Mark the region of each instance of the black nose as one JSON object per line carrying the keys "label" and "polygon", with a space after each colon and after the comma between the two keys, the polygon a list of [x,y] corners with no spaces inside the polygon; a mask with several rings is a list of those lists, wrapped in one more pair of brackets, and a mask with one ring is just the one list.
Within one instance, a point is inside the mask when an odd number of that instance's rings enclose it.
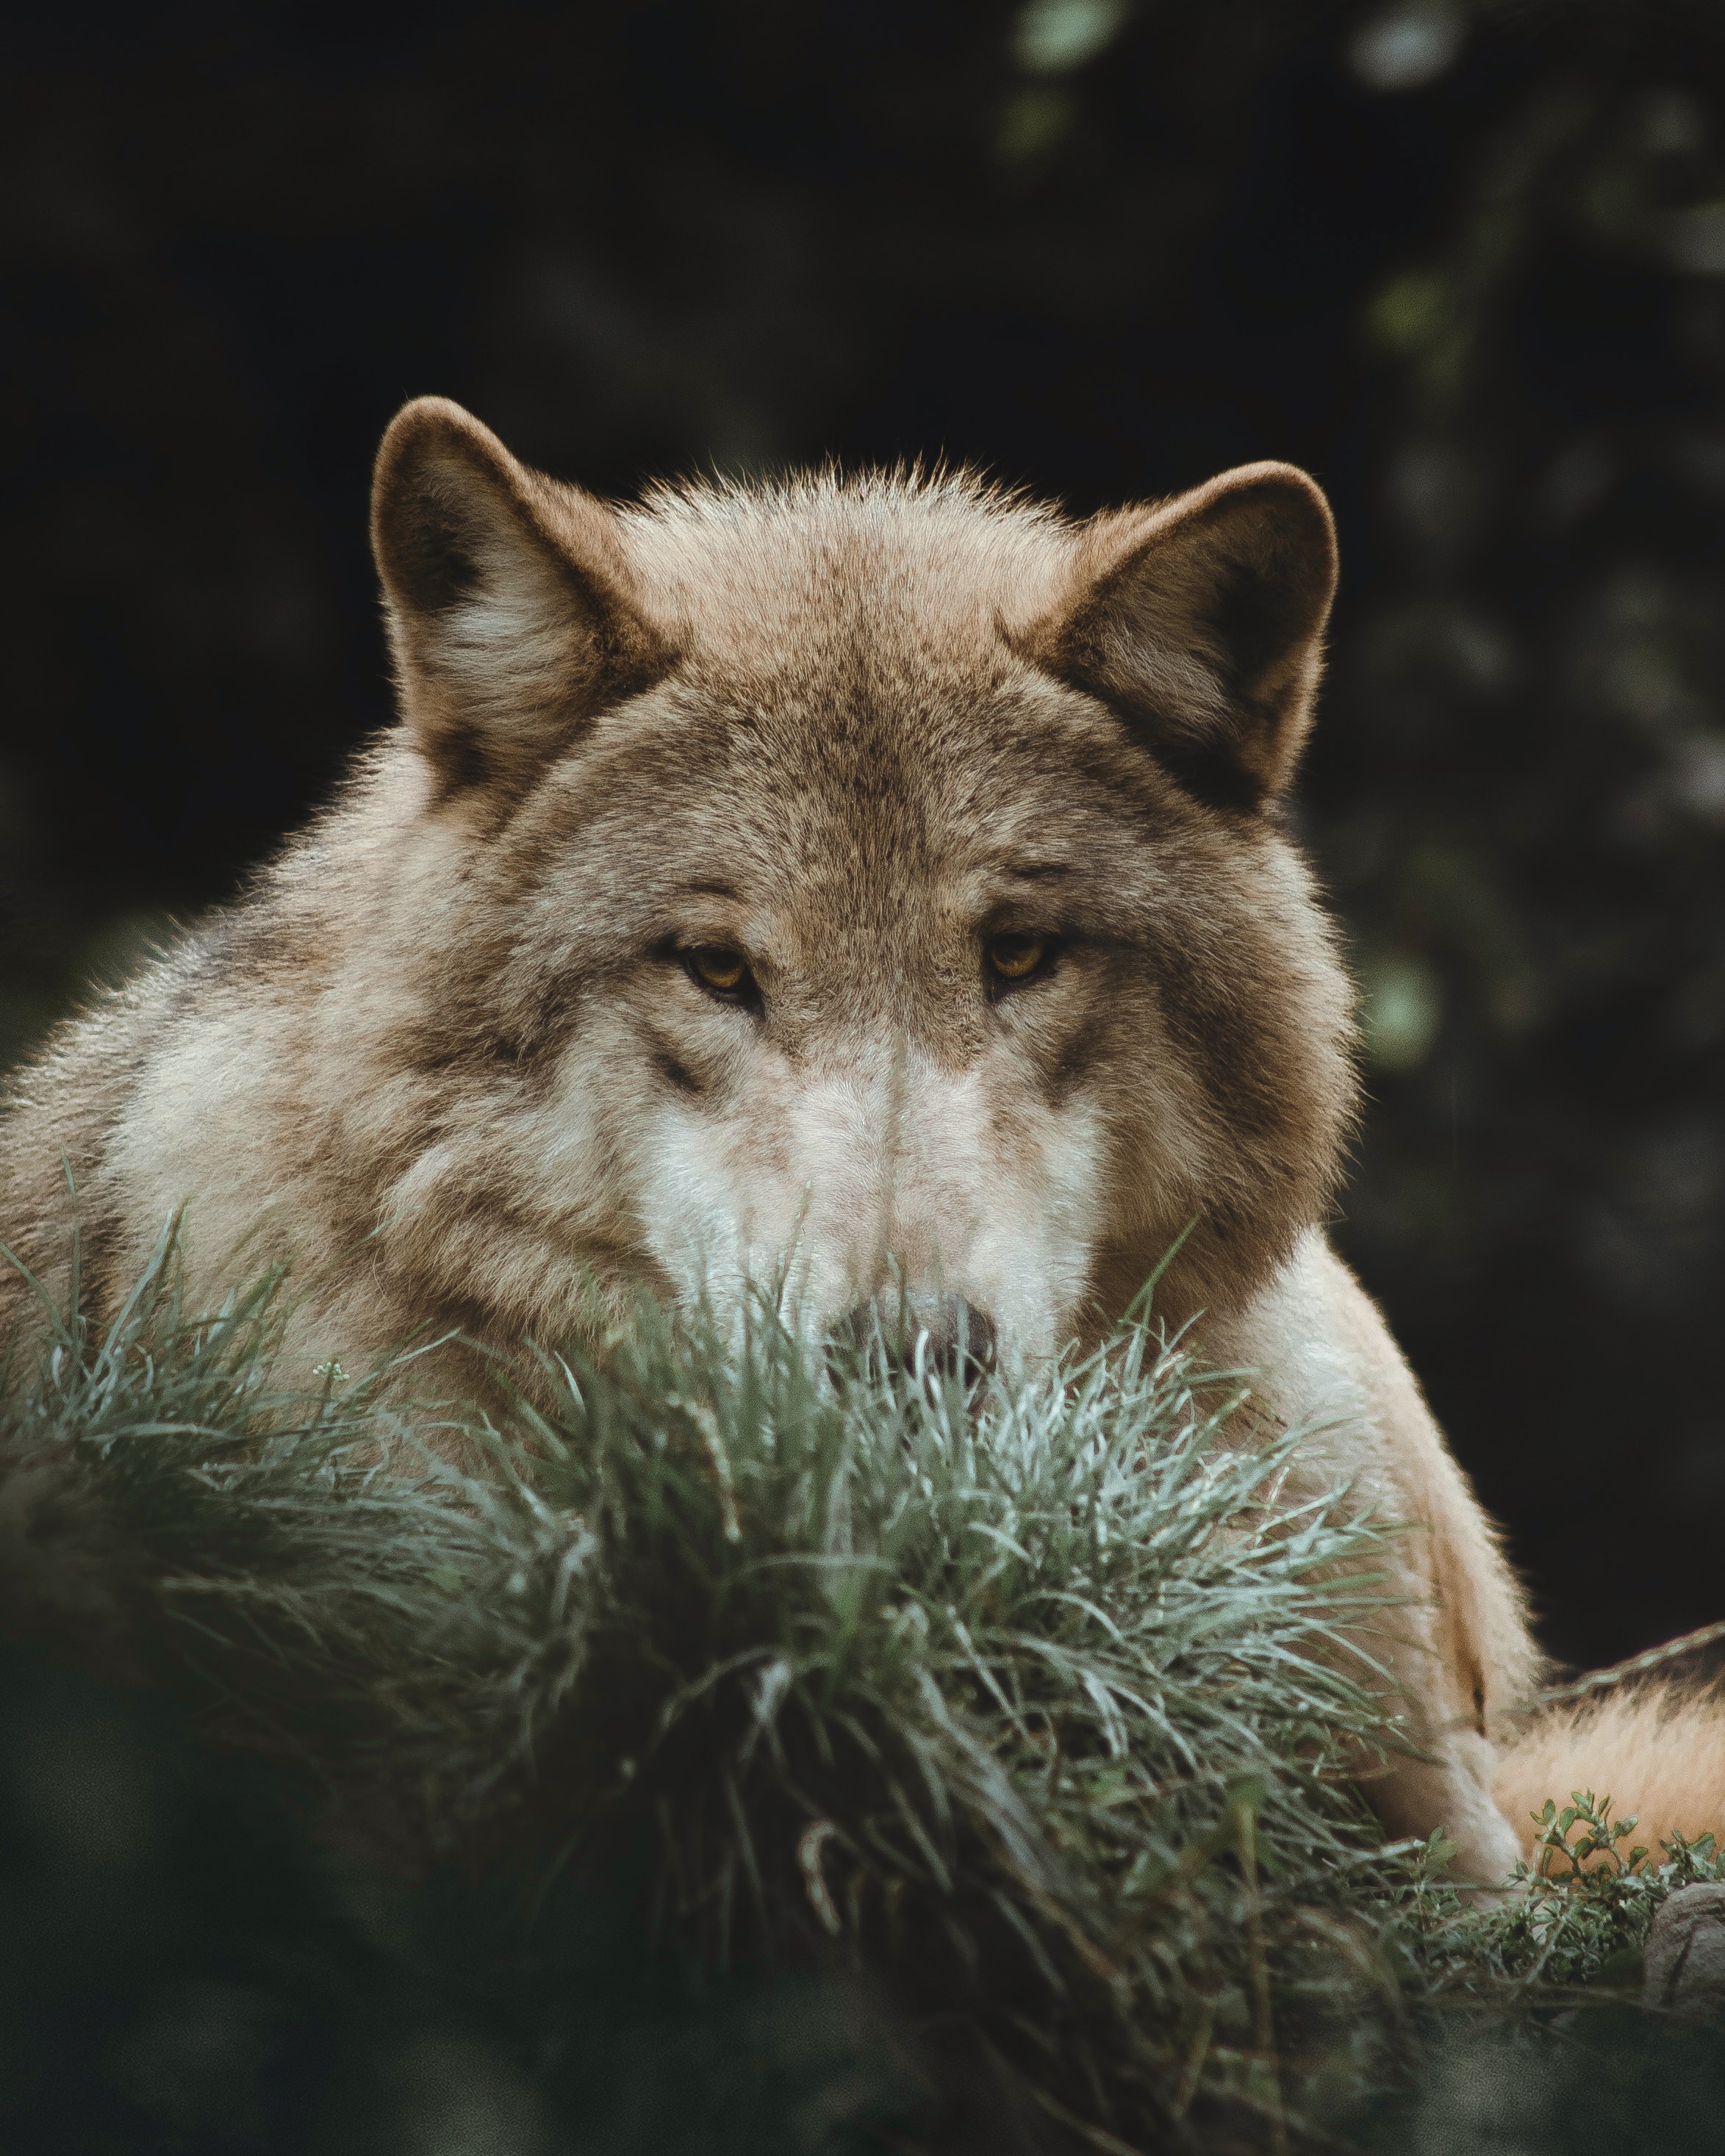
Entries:
{"label": "black nose", "polygon": [[916,1368],[919,1355],[925,1368],[962,1378],[967,1386],[975,1386],[993,1366],[997,1344],[995,1327],[988,1316],[961,1297],[911,1295],[885,1289],[879,1295],[855,1306],[834,1329],[834,1338],[879,1360],[888,1370],[908,1373]]}

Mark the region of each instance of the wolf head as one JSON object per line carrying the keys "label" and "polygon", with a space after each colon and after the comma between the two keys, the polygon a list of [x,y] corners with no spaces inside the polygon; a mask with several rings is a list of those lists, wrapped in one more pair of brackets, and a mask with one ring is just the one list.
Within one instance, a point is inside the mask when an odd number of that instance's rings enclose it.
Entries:
{"label": "wolf head", "polygon": [[412,773],[390,813],[412,826],[395,907],[413,920],[395,993],[413,1006],[423,1128],[396,1150],[385,1250],[429,1301],[489,1328],[555,1330],[578,1275],[726,1308],[749,1279],[778,1279],[811,1330],[896,1302],[1019,1357],[1044,1355],[1114,1317],[1183,1235],[1159,1296],[1178,1316],[1249,1296],[1326,1206],[1351,1107],[1348,991],[1280,808],[1309,724],[1336,565],[1332,523],[1317,487],[1286,465],[1246,466],[1176,500],[1076,523],[962,478],[875,476],[667,490],[620,510],[528,470],[459,407],[428,398],[398,416],[378,457],[372,521]]}

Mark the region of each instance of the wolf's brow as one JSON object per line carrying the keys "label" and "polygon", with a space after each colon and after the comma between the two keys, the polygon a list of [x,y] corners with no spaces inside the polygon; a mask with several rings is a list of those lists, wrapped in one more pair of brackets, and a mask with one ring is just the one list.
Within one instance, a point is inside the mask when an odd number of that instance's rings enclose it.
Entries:
{"label": "wolf's brow", "polygon": [[1074,872],[1070,864],[1063,861],[1025,861],[1008,859],[998,860],[989,864],[999,874],[1028,881],[1051,880],[1070,876]]}
{"label": "wolf's brow", "polygon": [[680,882],[672,886],[672,896],[680,898],[708,896],[741,903],[742,895],[734,886],[726,881],[704,879],[696,879]]}

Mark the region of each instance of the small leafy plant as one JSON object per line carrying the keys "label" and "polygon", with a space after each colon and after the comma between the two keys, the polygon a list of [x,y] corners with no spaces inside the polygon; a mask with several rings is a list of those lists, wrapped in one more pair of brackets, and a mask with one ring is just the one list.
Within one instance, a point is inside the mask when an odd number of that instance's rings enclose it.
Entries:
{"label": "small leafy plant", "polygon": [[1517,1867],[1514,1892],[1494,1917],[1487,1935],[1495,1965],[1525,1986],[1599,1985],[1639,1989],[1641,1947],[1656,1911],[1671,1892],[1690,1884],[1720,1881],[1725,1872],[1711,1833],[1691,1841],[1680,1835],[1661,1844],[1657,1863],[1647,1846],[1633,1842],[1636,1818],[1613,1819],[1610,1798],[1577,1790],[1562,1807],[1548,1798],[1538,1815],[1532,1863]]}

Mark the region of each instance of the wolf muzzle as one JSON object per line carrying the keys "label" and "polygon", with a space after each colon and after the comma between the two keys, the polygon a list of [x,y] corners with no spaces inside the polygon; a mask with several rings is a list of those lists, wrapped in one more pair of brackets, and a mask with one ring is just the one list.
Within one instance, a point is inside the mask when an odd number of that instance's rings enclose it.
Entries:
{"label": "wolf muzzle", "polygon": [[991,1317],[960,1296],[913,1293],[889,1286],[855,1306],[833,1328],[834,1343],[889,1372],[911,1373],[919,1367],[961,1378],[967,1387],[977,1386],[996,1364],[997,1332]]}

